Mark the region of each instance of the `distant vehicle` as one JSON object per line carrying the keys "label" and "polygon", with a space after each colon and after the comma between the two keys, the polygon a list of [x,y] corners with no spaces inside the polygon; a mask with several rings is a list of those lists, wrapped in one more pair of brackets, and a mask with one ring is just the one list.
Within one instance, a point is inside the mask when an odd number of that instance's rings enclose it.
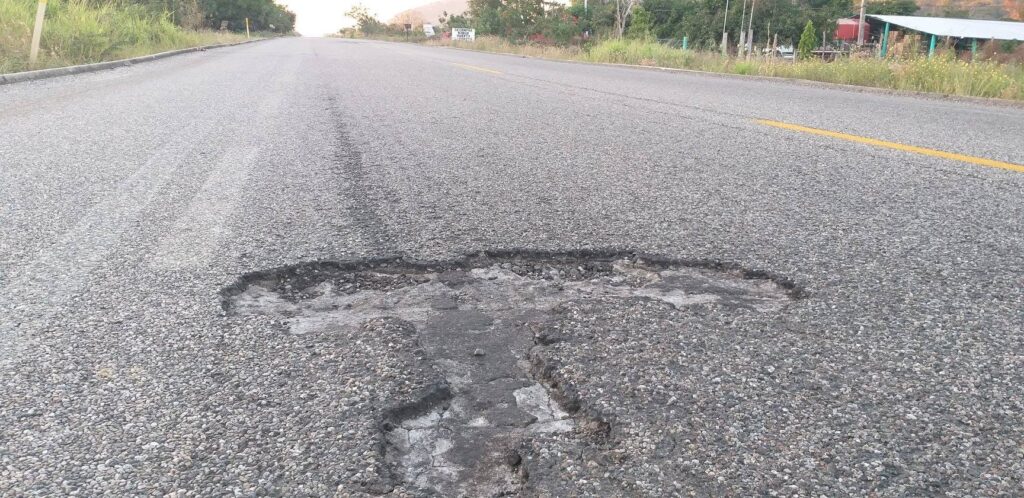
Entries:
{"label": "distant vehicle", "polygon": [[794,47],[790,46],[781,45],[776,47],[773,54],[771,48],[765,48],[763,52],[766,55],[774,55],[774,57],[779,58],[786,60],[794,60],[795,56]]}

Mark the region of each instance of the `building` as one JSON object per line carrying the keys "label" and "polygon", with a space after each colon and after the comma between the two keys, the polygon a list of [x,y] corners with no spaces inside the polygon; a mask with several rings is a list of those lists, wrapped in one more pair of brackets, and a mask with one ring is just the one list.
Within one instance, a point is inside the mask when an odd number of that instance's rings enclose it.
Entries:
{"label": "building", "polygon": [[891,30],[924,34],[929,41],[929,56],[933,55],[939,38],[945,39],[959,47],[968,46],[976,54],[979,40],[983,42],[991,40],[1009,40],[1024,41],[1024,22],[997,21],[949,18],[884,15],[869,15],[872,26],[881,31],[880,57],[885,57],[889,50]]}
{"label": "building", "polygon": [[[859,23],[857,18],[842,18],[837,21],[835,36],[835,40],[851,43],[856,42],[858,38],[858,25]],[[863,24],[865,35],[865,40],[869,39],[870,25],[866,20]]]}

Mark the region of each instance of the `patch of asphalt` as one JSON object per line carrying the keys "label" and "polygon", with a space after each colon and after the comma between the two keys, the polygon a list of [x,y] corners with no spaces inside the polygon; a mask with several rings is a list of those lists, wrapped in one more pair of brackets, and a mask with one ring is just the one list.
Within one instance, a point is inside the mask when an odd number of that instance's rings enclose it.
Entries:
{"label": "patch of asphalt", "polygon": [[185,48],[125,59],[87,64],[67,66],[14,73],[0,73],[0,85],[17,83],[85,73],[130,66],[141,63],[154,61],[173,56],[212,49],[234,46],[260,41],[264,39],[258,39],[232,43],[209,45]]}
{"label": "patch of asphalt", "polygon": [[[546,347],[567,340],[562,321],[553,318],[582,302],[594,307],[614,306],[621,301],[662,304],[673,310],[698,316],[713,310],[777,313],[800,293],[787,281],[776,282],[763,274],[716,263],[675,261],[626,253],[582,251],[560,254],[519,251],[474,255],[455,262],[408,262],[397,260],[311,263],[249,274],[223,292],[225,309],[233,314],[274,316],[296,338],[346,331],[345,340],[356,340],[369,325],[385,319],[401,325],[417,346],[416,361],[433,365],[436,373],[443,376],[414,403],[398,398],[382,412],[366,407],[360,418],[380,421],[380,435],[385,440],[379,456],[384,463],[377,488],[417,494],[501,496],[560,486],[559,476],[550,475],[531,452],[524,460],[519,448],[540,445],[545,456],[550,438],[588,452],[608,445],[610,433],[620,432],[609,423],[610,410],[589,406],[560,367],[547,356]],[[595,490],[610,489],[615,485],[607,479],[594,479]],[[618,453],[636,454],[632,441],[624,440]],[[606,458],[592,470],[607,473],[613,471]],[[390,364],[402,358],[383,357],[380,362],[401,370],[404,366]]]}
{"label": "patch of asphalt", "polygon": [[[526,83],[469,72],[384,44],[295,39],[219,51],[200,63],[189,57],[0,90],[0,155],[14,167],[0,169],[0,316],[18,322],[18,351],[0,372],[0,495],[255,494],[355,495],[381,491],[380,427],[370,423],[395,403],[437,385],[442,373],[422,365],[400,322],[370,322],[363,330],[293,337],[274,316],[224,314],[219,290],[244,274],[315,260],[351,261],[403,253],[416,260],[447,260],[468,252],[513,247],[560,252],[610,246],[684,259],[713,259],[769,271],[799,284],[807,294],[777,314],[670,309],[665,303],[610,300],[606,306],[565,305],[545,325],[559,331],[531,359],[535,374],[606,419],[583,445],[574,433],[525,439],[517,452],[527,494],[705,494],[921,494],[978,495],[1019,493],[1022,419],[1022,184],[1018,177],[1003,172],[759,129],[730,119],[741,107],[769,115],[842,120],[841,127],[877,126],[879,133],[1012,159],[1019,120],[1013,110],[906,99],[900,113],[878,120],[861,119],[868,108],[900,99],[812,90],[738,82],[680,89],[680,77],[602,67],[557,65],[524,60]],[[28,87],[57,103],[22,110]],[[953,113],[966,127],[930,136]],[[673,108],[617,94],[687,101]],[[461,54],[466,65],[498,60]],[[577,79],[574,88],[549,82]]]}

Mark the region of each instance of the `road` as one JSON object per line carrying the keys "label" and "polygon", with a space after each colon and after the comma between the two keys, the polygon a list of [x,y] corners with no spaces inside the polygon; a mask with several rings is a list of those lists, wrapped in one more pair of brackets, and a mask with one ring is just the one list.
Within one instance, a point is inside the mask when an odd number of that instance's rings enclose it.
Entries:
{"label": "road", "polygon": [[[554,62],[383,42],[296,38],[207,51],[121,69],[0,87],[0,443],[0,495],[323,495],[511,492],[526,495],[1010,495],[1024,493],[1024,176],[1024,109],[718,76]],[[392,440],[422,422],[454,434],[423,449]],[[341,283],[375,299],[433,299],[428,309],[344,301]],[[395,257],[388,270],[421,277],[380,285],[366,259]],[[443,273],[426,272],[409,261],[449,261]],[[629,258],[633,252],[666,258],[653,267]],[[471,434],[491,453],[473,456]],[[504,465],[472,465],[490,460],[504,450]],[[565,299],[566,289],[599,297]],[[486,326],[495,340],[477,347]],[[543,414],[527,405],[546,396]],[[502,254],[460,260],[485,250]],[[466,289],[452,305],[448,291]]]}

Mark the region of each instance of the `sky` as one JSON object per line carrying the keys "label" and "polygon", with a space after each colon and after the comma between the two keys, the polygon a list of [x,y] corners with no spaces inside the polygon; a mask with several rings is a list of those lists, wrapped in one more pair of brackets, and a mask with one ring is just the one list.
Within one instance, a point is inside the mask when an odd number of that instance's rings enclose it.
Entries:
{"label": "sky", "polygon": [[286,6],[297,15],[297,21],[296,30],[304,36],[321,36],[325,34],[337,32],[342,27],[354,25],[354,21],[344,15],[353,5],[362,4],[377,15],[378,19],[387,20],[402,11],[429,3],[433,0],[275,0],[279,3]]}

